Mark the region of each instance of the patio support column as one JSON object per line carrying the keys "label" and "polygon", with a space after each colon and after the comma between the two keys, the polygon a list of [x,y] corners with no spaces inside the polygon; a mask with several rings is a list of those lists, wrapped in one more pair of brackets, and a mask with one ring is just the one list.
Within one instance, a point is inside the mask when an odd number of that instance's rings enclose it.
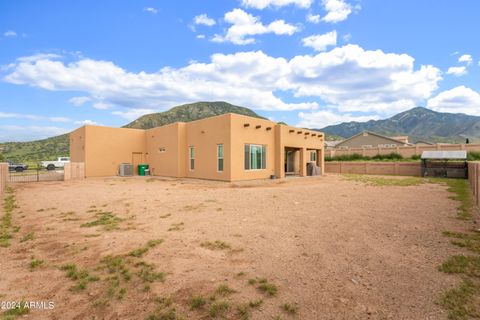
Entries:
{"label": "patio support column", "polygon": [[307,176],[307,161],[308,157],[307,150],[306,148],[302,148],[299,150],[300,156],[300,176]]}
{"label": "patio support column", "polygon": [[317,150],[317,164],[321,169],[321,174],[322,176],[325,172],[324,173],[325,165],[325,160],[324,151],[322,150]]}

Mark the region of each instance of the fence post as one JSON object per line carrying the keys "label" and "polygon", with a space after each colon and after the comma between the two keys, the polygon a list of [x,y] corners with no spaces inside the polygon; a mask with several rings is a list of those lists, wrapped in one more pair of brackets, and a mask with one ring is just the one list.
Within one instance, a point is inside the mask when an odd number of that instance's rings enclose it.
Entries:
{"label": "fence post", "polygon": [[37,182],[39,182],[39,175],[40,167],[37,166],[36,174],[37,178]]}

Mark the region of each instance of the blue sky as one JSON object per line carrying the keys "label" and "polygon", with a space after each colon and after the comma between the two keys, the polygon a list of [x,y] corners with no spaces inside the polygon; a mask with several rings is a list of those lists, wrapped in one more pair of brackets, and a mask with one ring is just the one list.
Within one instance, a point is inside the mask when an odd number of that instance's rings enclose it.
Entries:
{"label": "blue sky", "polygon": [[425,106],[434,110],[480,115],[480,44],[478,40],[480,0],[424,0],[420,1],[346,0],[120,1],[19,1],[0,0],[0,141],[20,141],[43,138],[67,132],[86,123],[114,126],[121,126],[143,114],[165,110],[182,103],[221,100],[248,107],[273,120],[306,127],[317,128],[346,121],[361,121],[384,118],[416,106]]}

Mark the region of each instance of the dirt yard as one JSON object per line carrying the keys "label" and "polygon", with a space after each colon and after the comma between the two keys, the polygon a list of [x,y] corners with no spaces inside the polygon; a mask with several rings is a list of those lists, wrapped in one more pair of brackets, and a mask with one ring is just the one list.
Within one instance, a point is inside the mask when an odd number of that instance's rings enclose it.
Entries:
{"label": "dirt yard", "polygon": [[54,302],[54,308],[33,309],[21,319],[195,319],[225,318],[230,319],[445,319],[447,313],[434,302],[442,292],[458,284],[458,278],[437,272],[438,265],[457,251],[441,233],[445,230],[461,230],[467,226],[455,218],[457,203],[451,199],[445,185],[427,183],[411,186],[371,186],[335,175],[321,177],[233,183],[181,179],[129,178],[90,179],[82,181],[13,184],[16,206],[12,213],[12,224],[21,228],[15,231],[8,247],[0,247],[0,301],[19,301]]}

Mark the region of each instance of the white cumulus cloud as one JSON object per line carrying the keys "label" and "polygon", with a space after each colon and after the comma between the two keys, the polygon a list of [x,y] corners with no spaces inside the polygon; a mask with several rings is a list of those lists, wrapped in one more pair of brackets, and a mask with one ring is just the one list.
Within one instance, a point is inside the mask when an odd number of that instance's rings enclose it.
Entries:
{"label": "white cumulus cloud", "polygon": [[201,14],[194,17],[194,23],[198,25],[212,26],[216,24],[215,20],[207,16],[209,15],[205,14]]}
{"label": "white cumulus cloud", "polygon": [[16,32],[12,30],[9,30],[3,33],[5,34],[2,34],[6,37],[16,37],[17,35],[17,33]]}
{"label": "white cumulus cloud", "polygon": [[334,29],[334,31],[326,33],[327,34],[317,35],[313,35],[302,39],[303,45],[309,47],[310,47],[319,52],[324,51],[330,46],[336,46],[337,42],[337,33]]}
{"label": "white cumulus cloud", "polygon": [[460,56],[458,60],[458,62],[464,62],[468,64],[466,65],[470,65],[471,64],[473,60],[471,55],[469,54],[465,54],[461,56]]}
{"label": "white cumulus cloud", "polygon": [[463,86],[459,86],[452,89],[444,91],[440,93],[434,97],[428,100],[427,105],[431,109],[442,112],[459,113],[463,113],[473,115],[480,116],[480,93],[475,91],[470,88]]}
{"label": "white cumulus cloud", "polygon": [[230,42],[239,45],[244,45],[254,43],[255,39],[252,36],[270,33],[273,33],[277,35],[291,35],[299,30],[298,27],[287,23],[283,20],[276,20],[267,25],[265,25],[261,22],[259,17],[256,17],[238,8],[224,14],[224,20],[231,25],[228,29],[225,35],[215,35],[212,41],[217,42]]}
{"label": "white cumulus cloud", "polygon": [[90,97],[83,96],[79,97],[73,97],[67,101],[75,106],[79,106],[83,105],[88,102],[92,100],[91,99]]}
{"label": "white cumulus cloud", "polygon": [[294,5],[303,8],[309,8],[314,0],[242,0],[242,5],[246,7],[249,7],[257,9],[264,9],[268,7],[281,7],[289,5]]}
{"label": "white cumulus cloud", "polygon": [[447,71],[447,74],[450,74],[458,77],[459,76],[465,75],[467,72],[465,65],[460,67],[449,67]]}
{"label": "white cumulus cloud", "polygon": [[318,24],[319,23],[321,19],[320,15],[314,15],[309,13],[308,15],[307,13],[306,20],[309,22],[314,24]]}
{"label": "white cumulus cloud", "polygon": [[352,6],[347,3],[343,0],[322,0],[322,4],[327,13],[322,19],[324,22],[331,23],[337,23],[346,20],[352,12]]}
{"label": "white cumulus cloud", "polygon": [[320,97],[329,104],[338,106],[340,111],[366,111],[389,112],[400,111],[415,106],[417,102],[429,98],[434,90],[438,89],[438,82],[441,78],[439,69],[430,65],[423,65],[417,70],[414,66],[414,58],[405,54],[385,53],[381,50],[369,51],[355,45],[346,45],[327,52],[322,52],[314,56],[295,56],[289,63],[292,71],[288,82],[296,85],[295,96],[300,97]]}
{"label": "white cumulus cloud", "polygon": [[[143,112],[158,111],[179,104],[198,101],[225,101],[259,110],[309,110],[318,109],[321,103],[333,106],[340,112],[387,113],[402,111],[430,98],[441,78],[439,69],[429,65],[415,67],[414,58],[406,54],[386,53],[380,50],[366,50],[356,45],[348,45],[314,55],[299,55],[290,59],[270,56],[261,51],[238,52],[233,54],[213,54],[207,62],[192,61],[181,68],[165,67],[156,72],[130,72],[110,62],[84,58],[68,63],[58,59],[16,59],[3,80],[13,84],[26,85],[53,91],[66,91],[79,93],[92,98],[92,106],[108,108],[118,116],[131,118]],[[279,96],[295,96],[295,103]]]}
{"label": "white cumulus cloud", "polygon": [[146,12],[153,14],[157,14],[158,13],[158,9],[151,7],[146,7],[142,10],[145,12]]}

